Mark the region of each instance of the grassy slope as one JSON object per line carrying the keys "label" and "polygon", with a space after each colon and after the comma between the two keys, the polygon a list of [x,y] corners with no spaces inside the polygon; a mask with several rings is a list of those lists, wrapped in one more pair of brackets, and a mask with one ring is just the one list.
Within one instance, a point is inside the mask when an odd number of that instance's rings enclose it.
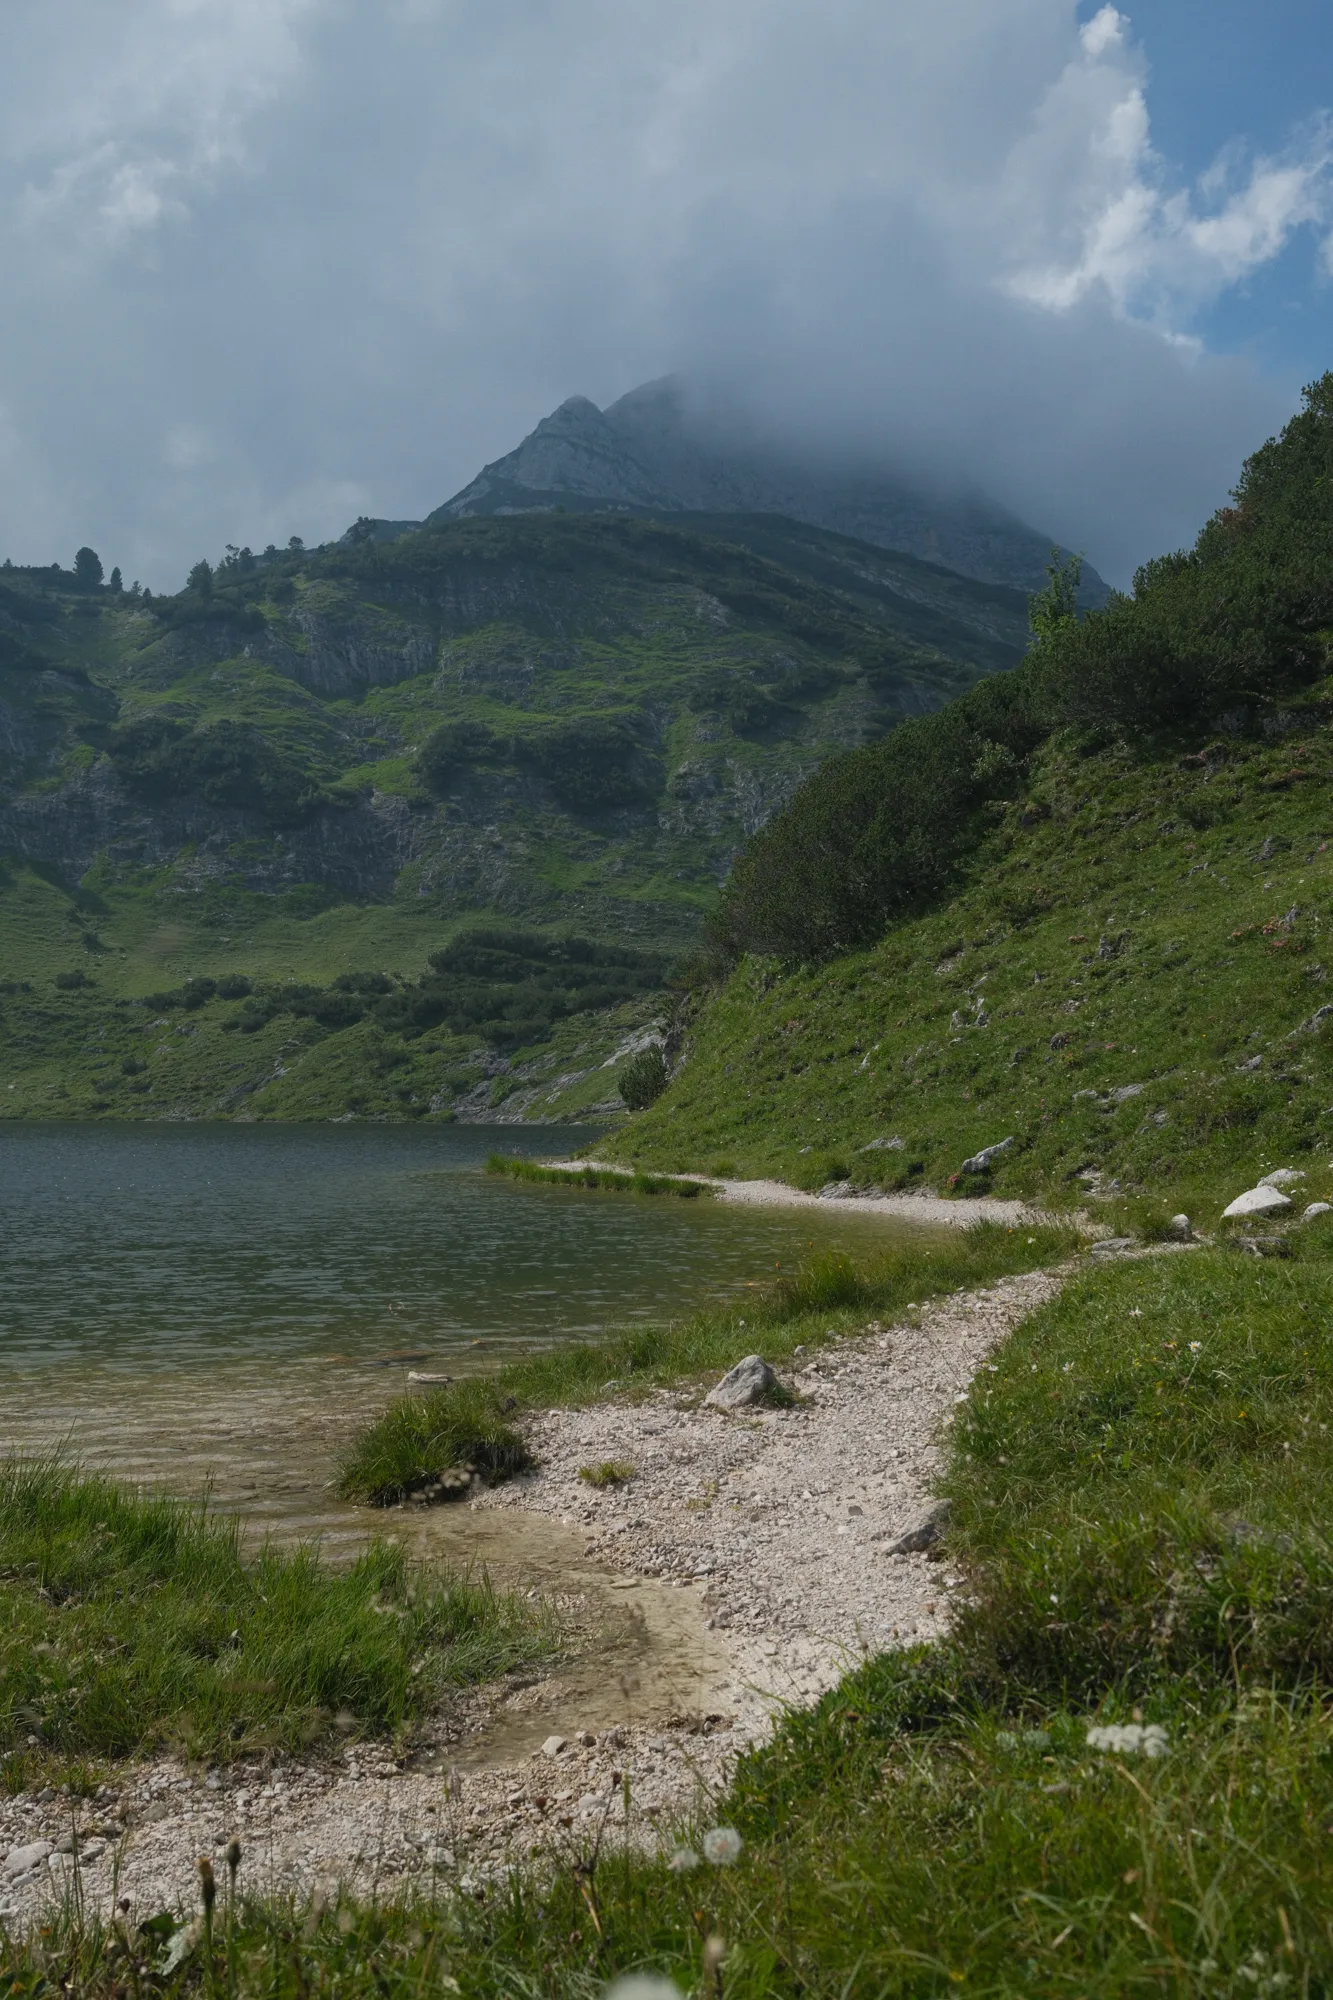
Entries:
{"label": "grassy slope", "polygon": [[[850,1171],[859,1182],[947,1187],[966,1157],[1013,1134],[1016,1142],[982,1183],[1000,1193],[1084,1194],[1083,1169],[1202,1214],[1218,1191],[1333,1141],[1333,1065],[1327,1031],[1298,1032],[1329,998],[1324,931],[1333,916],[1333,817],[1328,810],[1333,718],[1314,704],[1278,740],[1225,738],[1201,757],[1164,747],[1139,758],[1118,747],[1083,756],[1067,737],[1045,746],[1026,791],[983,834],[967,881],[944,908],[897,926],[873,949],[786,975],[769,962],[745,962],[697,1021],[685,1065],[663,1099],[616,1137],[613,1156],[647,1167],[777,1173],[813,1186]],[[903,1149],[861,1152],[874,1138],[902,1138]]]}
{"label": "grassy slope", "polygon": [[[278,1022],[239,1061],[206,1009],[187,1048],[173,1043],[170,1086],[132,1092],[115,1081],[121,1059],[142,1053],[133,1028],[109,1016],[110,1003],[226,971],[321,984],[348,970],[418,975],[429,953],[480,912],[683,952],[745,831],[822,755],[1017,658],[1024,611],[1018,597],[815,531],[764,526],[761,555],[709,536],[640,523],[554,519],[463,524],[376,550],[313,552],[220,581],[215,608],[231,604],[238,619],[164,623],[140,605],[49,588],[11,571],[0,587],[0,806],[22,809],[22,852],[0,869],[1,980],[31,985],[5,1004],[0,1113],[14,1115],[430,1115],[448,1075],[477,1054],[476,1042],[368,1048],[363,1034],[293,1036]],[[161,792],[117,794],[89,867],[83,787],[104,785],[115,767],[117,731],[156,717],[199,731],[244,724],[278,757],[275,795],[293,801],[303,785],[324,805],[281,818]],[[554,727],[626,716],[643,741],[642,798],[604,811],[571,808],[531,761]],[[535,1114],[575,1116],[616,1093],[600,1067],[645,1019],[581,1022],[543,1050],[534,1082],[579,1073]],[[486,725],[498,746],[432,792],[417,773],[415,749],[442,723]],[[410,839],[371,865],[358,847],[372,795],[380,813],[406,812]],[[52,982],[73,969],[96,980],[95,995],[65,996]],[[755,713],[727,707],[732,687],[754,696]],[[370,886],[346,886],[363,866]]]}
{"label": "grassy slope", "polygon": [[[771,1996],[1065,1995],[1110,2000],[1139,1992],[1186,1996],[1325,1994],[1333,1961],[1333,1888],[1326,1847],[1333,1802],[1333,1728],[1323,1694],[1333,1642],[1328,1423],[1333,1422],[1333,1239],[1307,1231],[1291,1260],[1260,1262],[1212,1250],[1105,1268],[1079,1278],[1005,1344],[951,1431],[945,1482],[956,1507],[942,1572],[969,1580],[952,1639],[870,1662],[748,1759],[713,1816],[745,1838],[738,1865],[674,1870],[661,1858],[583,1853],[507,1883],[503,1892],[302,1913],[256,1903],[238,1915],[237,1992],[283,1997],[322,1989],[405,1997],[427,1990],[585,1997],[618,1973],[643,1972],[737,2000]],[[99,1995],[123,1990],[124,1957],[112,1938],[73,1923],[11,1955],[21,1994],[58,1987]],[[1155,1726],[1166,1742],[1163,1757],[1088,1743],[1090,1726]],[[162,1983],[169,1993],[198,1990],[195,1963]],[[707,1938],[726,1952],[721,1974],[707,1971]]]}

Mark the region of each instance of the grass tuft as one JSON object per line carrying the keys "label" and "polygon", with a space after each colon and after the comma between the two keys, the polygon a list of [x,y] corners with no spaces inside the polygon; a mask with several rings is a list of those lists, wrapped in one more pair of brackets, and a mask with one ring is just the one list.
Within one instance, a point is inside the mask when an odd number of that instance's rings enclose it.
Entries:
{"label": "grass tuft", "polygon": [[520,1432],[506,1419],[515,1402],[491,1380],[473,1378],[421,1395],[409,1395],[394,1402],[379,1420],[360,1434],[340,1467],[338,1489],[340,1496],[382,1506],[394,1504],[425,1488],[449,1470],[464,1469],[496,1484],[529,1467],[534,1461]]}
{"label": "grass tuft", "polygon": [[584,1483],[595,1489],[613,1488],[626,1483],[635,1476],[637,1468],[631,1462],[620,1460],[607,1460],[579,1468],[578,1477]]}
{"label": "grass tuft", "polygon": [[337,1733],[390,1731],[426,1713],[449,1688],[488,1678],[550,1649],[552,1634],[540,1613],[495,1592],[482,1576],[417,1570],[398,1547],[377,1543],[347,1569],[332,1569],[309,1548],[242,1555],[236,1525],[167,1497],[132,1492],[52,1459],[0,1464],[0,1745],[11,1786],[29,1766],[54,1758],[113,1757],[164,1747],[218,1760],[265,1750],[309,1748]]}

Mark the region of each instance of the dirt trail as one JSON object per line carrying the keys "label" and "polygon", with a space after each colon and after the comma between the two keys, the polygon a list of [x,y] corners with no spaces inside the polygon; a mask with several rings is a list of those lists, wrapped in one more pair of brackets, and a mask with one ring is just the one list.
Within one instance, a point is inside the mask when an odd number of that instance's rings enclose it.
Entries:
{"label": "dirt trail", "polygon": [[[940,1429],[990,1349],[1063,1282],[1067,1269],[1009,1278],[981,1291],[944,1298],[819,1352],[793,1378],[795,1407],[727,1418],[684,1391],[542,1415],[532,1426],[540,1469],[464,1508],[390,1517],[426,1551],[485,1559],[498,1580],[549,1593],[590,1637],[581,1654],[544,1678],[533,1673],[467,1702],[412,1768],[397,1768],[388,1750],[354,1746],[337,1763],[208,1774],[167,1763],[120,1772],[108,1796],[75,1809],[89,1855],[81,1870],[84,1897],[105,1907],[119,1894],[137,1915],[194,1897],[194,1861],[240,1836],[247,1882],[307,1890],[339,1880],[384,1890],[403,1877],[480,1878],[509,1860],[578,1844],[604,1822],[614,1835],[649,1842],[723,1783],[739,1750],[766,1734],[782,1705],[809,1702],[865,1654],[941,1630],[955,1578],[947,1563],[888,1554],[889,1545],[924,1507]],[[72,1834],[69,1802],[26,1797],[0,1801],[0,1853]],[[56,1854],[19,1881],[0,1881],[0,1911],[21,1922],[70,1881],[73,1862]],[[597,1493],[578,1479],[579,1468],[613,1458],[637,1468],[627,1485]],[[630,1777],[629,1826],[623,1806],[623,1776]]]}

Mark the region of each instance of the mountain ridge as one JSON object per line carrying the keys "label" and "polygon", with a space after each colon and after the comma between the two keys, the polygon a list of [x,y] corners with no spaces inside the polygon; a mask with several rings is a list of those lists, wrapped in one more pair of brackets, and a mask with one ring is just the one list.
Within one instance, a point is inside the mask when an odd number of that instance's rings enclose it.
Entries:
{"label": "mountain ridge", "polygon": [[[892,471],[823,465],[766,443],[732,414],[707,422],[689,413],[680,379],[668,377],[636,388],[603,410],[583,396],[572,396],[541,421],[513,451],[486,465],[473,481],[427,517],[427,523],[564,506],[662,514],[774,514],[929,561],[971,578],[1029,591],[1040,588],[1054,543],[979,492],[950,497]],[[1102,579],[1088,567],[1082,601],[1095,606],[1109,594]]]}

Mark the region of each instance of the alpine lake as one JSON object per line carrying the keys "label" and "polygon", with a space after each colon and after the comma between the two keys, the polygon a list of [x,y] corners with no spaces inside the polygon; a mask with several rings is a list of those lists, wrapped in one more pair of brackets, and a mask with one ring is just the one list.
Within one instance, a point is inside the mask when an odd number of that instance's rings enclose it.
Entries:
{"label": "alpine lake", "polygon": [[815,1247],[870,1252],[914,1227],[856,1214],[854,1204],[784,1209],[519,1183],[484,1171],[488,1154],[567,1155],[597,1138],[593,1129],[455,1126],[5,1123],[0,1129],[0,1453],[63,1453],[88,1469],[159,1487],[239,1517],[247,1537],[317,1542],[330,1560],[348,1559],[375,1534],[397,1534],[427,1558],[483,1566],[495,1581],[590,1606],[595,1639],[528,1711],[481,1732],[462,1761],[488,1762],[529,1751],[549,1730],[624,1720],[629,1685],[640,1715],[726,1701],[729,1663],[686,1594],[645,1579],[632,1604],[586,1555],[574,1525],[516,1507],[373,1510],[342,1502],[333,1490],[339,1458],[353,1434],[420,1375],[483,1372],[520,1351],[599,1334],[635,1320],[665,1321],[797,1266]]}

